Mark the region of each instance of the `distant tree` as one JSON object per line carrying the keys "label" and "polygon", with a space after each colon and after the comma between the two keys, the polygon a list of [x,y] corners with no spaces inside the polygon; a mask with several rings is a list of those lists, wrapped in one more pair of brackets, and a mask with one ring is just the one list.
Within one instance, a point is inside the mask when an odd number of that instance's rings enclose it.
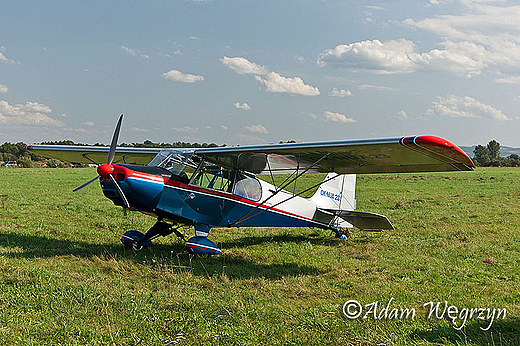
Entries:
{"label": "distant tree", "polygon": [[477,165],[482,166],[488,166],[491,164],[490,153],[488,148],[481,145],[477,145],[474,149],[474,157],[473,159]]}
{"label": "distant tree", "polygon": [[501,145],[496,140],[492,140],[487,144],[487,148],[489,152],[489,156],[491,163],[491,165],[495,166],[499,166],[500,164],[500,153]]}
{"label": "distant tree", "polygon": [[61,140],[59,141],[49,141],[43,142],[40,144],[47,145],[73,145],[77,146],[84,145],[86,144],[78,143],[73,142],[75,141],[69,140]]}
{"label": "distant tree", "polygon": [[516,154],[511,154],[506,160],[506,166],[515,167],[516,167],[520,166],[520,156]]}
{"label": "distant tree", "polygon": [[[22,160],[28,167],[32,167],[32,161],[47,161],[47,159],[34,153],[34,152],[25,150],[26,143],[20,142],[16,143],[4,142],[0,147],[0,161],[11,161]],[[217,147],[218,145],[214,143],[201,143],[203,144],[183,142],[167,143],[155,143],[149,140],[145,140],[143,143],[121,144],[119,146],[133,147],[164,148],[198,148]],[[89,144],[77,143],[70,140],[62,140],[60,141],[53,141],[43,142],[40,144],[49,145],[87,145]],[[93,146],[108,146],[101,143],[97,143]],[[54,166],[58,163],[52,161],[50,165]],[[62,166],[63,162],[59,165]]]}

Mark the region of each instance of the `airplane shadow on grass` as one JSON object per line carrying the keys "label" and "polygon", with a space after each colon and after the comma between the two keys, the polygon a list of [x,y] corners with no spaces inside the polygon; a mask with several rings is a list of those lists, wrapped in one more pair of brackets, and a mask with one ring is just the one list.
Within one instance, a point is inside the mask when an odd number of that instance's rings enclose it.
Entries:
{"label": "airplane shadow on grass", "polygon": [[155,262],[164,263],[180,270],[191,271],[194,275],[205,276],[219,275],[224,272],[229,278],[239,279],[261,277],[268,279],[275,280],[285,277],[324,274],[326,270],[311,266],[295,263],[298,259],[281,263],[262,263],[263,260],[247,259],[239,254],[226,255],[226,250],[234,247],[243,248],[267,242],[309,242],[313,244],[328,245],[339,244],[338,240],[321,237],[313,237],[286,235],[282,235],[258,237],[246,237],[227,242],[219,243],[225,254],[202,259],[189,254],[184,249],[184,244],[180,242],[169,245],[157,244],[150,248],[139,251],[127,250],[121,245],[101,244],[78,241],[55,239],[37,235],[25,235],[10,231],[8,232],[0,232],[0,247],[7,248],[0,255],[5,257],[34,259],[61,256],[72,256],[89,259],[95,256],[105,258],[128,259],[140,264],[147,263],[152,267],[152,258]]}
{"label": "airplane shadow on grass", "polygon": [[507,319],[507,316],[505,320],[494,320],[490,330],[484,331],[480,328],[485,328],[489,325],[489,321],[468,321],[465,327],[460,331],[454,329],[451,325],[435,326],[430,330],[416,331],[411,335],[411,339],[423,342],[425,341],[437,344],[445,344],[447,343],[459,345],[471,345],[486,346],[490,345],[503,346],[513,346],[520,345],[520,319]]}

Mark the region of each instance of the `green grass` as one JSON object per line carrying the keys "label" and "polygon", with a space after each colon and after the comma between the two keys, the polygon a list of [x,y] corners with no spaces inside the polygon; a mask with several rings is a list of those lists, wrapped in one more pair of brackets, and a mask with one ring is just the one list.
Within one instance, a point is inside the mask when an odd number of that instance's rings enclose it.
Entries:
{"label": "green grass", "polygon": [[[321,229],[213,229],[209,237],[225,251],[222,255],[204,259],[189,256],[176,236],[160,238],[154,247],[138,252],[124,250],[118,239],[128,229],[147,230],[156,220],[134,212],[123,218],[122,210],[103,197],[97,183],[74,194],[70,190],[96,175],[95,169],[0,169],[0,225],[0,343],[7,345],[138,345],[255,345],[259,344],[406,345],[520,345],[520,169],[502,169],[494,168],[465,173],[446,173],[358,176],[358,209],[387,215],[396,227],[395,231],[376,233],[355,231],[347,242],[340,241]],[[457,307],[506,308],[506,319],[495,321],[488,332],[481,331],[488,324],[475,320],[469,321],[461,331],[454,330],[449,320],[427,319],[422,303],[445,300]],[[341,307],[346,300],[355,299],[364,304],[379,301],[384,305],[393,297],[392,307],[417,309],[416,320],[348,320],[342,316]]]}

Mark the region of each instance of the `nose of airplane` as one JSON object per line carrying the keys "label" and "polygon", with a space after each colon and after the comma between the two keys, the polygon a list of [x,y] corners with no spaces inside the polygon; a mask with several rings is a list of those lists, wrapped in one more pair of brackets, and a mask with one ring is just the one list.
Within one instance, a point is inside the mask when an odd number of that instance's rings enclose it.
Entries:
{"label": "nose of airplane", "polygon": [[113,174],[114,170],[114,166],[110,164],[103,164],[99,166],[98,165],[97,171],[100,176],[104,179],[109,179],[109,175]]}

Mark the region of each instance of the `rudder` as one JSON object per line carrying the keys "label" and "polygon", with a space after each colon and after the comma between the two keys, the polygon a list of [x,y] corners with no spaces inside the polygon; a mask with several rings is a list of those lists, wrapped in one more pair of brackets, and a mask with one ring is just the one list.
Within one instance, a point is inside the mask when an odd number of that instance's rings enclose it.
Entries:
{"label": "rudder", "polygon": [[318,188],[314,195],[310,198],[316,203],[317,208],[324,209],[349,210],[356,210],[356,205],[355,194],[356,178],[356,174],[348,174],[340,175],[333,173],[328,173],[322,184]]}

